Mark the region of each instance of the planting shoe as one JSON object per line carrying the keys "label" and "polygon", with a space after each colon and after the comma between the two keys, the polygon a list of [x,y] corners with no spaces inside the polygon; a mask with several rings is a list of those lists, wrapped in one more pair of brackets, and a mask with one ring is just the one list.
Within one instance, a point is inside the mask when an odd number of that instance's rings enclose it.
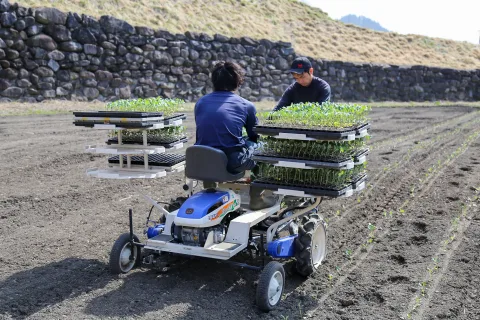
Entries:
{"label": "planting shoe", "polygon": [[268,197],[263,195],[263,193],[264,189],[253,187],[251,185],[250,190],[250,202],[249,206],[251,210],[260,210],[266,208],[272,207],[276,204],[278,200],[278,196],[270,196]]}

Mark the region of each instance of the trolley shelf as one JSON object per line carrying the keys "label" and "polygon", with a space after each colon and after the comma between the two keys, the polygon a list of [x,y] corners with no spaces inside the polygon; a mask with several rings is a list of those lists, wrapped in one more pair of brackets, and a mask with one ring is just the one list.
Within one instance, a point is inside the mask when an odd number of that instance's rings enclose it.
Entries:
{"label": "trolley shelf", "polygon": [[[167,149],[174,148],[174,149],[178,149],[182,148],[184,143],[188,142],[188,139],[185,137],[182,138],[177,140],[173,140],[161,142],[153,141],[148,141],[148,137],[147,140],[147,145],[150,146],[161,146]],[[122,138],[122,143],[125,145],[143,145],[143,140],[140,136],[138,139],[132,140],[128,139],[127,141],[125,137]],[[106,143],[109,145],[114,145],[118,144],[118,137],[114,137],[107,140]]]}
{"label": "trolley shelf", "polygon": [[[185,155],[177,154],[153,154],[148,156],[148,165],[156,167],[172,167],[178,164],[185,162]],[[131,165],[144,165],[144,156],[131,156]],[[108,159],[109,164],[119,164],[120,160],[120,156],[115,156]],[[126,163],[127,157],[123,155],[123,163]]]}
{"label": "trolley shelf", "polygon": [[333,160],[311,160],[296,158],[291,158],[275,156],[260,153],[254,154],[253,159],[258,162],[270,163],[276,166],[282,167],[286,167],[304,169],[327,168],[348,170],[353,168],[355,164],[356,165],[363,164],[366,160],[366,156],[370,150],[367,149],[363,149],[352,157],[348,157],[341,159],[337,161]]}
{"label": "trolley shelf", "polygon": [[167,173],[165,169],[149,170],[136,170],[136,171],[117,168],[101,169],[96,168],[92,168],[87,170],[87,175],[93,177],[111,179],[130,179],[143,178],[150,179],[162,177],[166,176]]}
{"label": "trolley shelf", "polygon": [[344,130],[318,130],[306,129],[290,128],[267,126],[257,126],[253,128],[254,132],[280,139],[303,140],[314,140],[337,141],[349,141],[364,137],[368,134],[368,129],[371,125],[367,123],[360,126]]}
{"label": "trolley shelf", "polygon": [[133,129],[144,130],[161,129],[165,127],[163,122],[157,123],[159,122],[153,123],[124,123],[120,124],[104,123],[81,122],[74,121],[75,126],[82,126],[91,128],[95,129],[106,130],[120,130]]}
{"label": "trolley shelf", "polygon": [[183,123],[183,120],[187,119],[185,114],[175,114],[171,116],[164,118],[164,122],[165,126],[177,126]]}
{"label": "trolley shelf", "polygon": [[165,148],[160,146],[125,145],[101,146],[92,145],[90,146],[86,146],[85,149],[86,152],[94,153],[109,154],[135,155],[150,154],[154,154],[161,153],[165,152]]}
{"label": "trolley shelf", "polygon": [[261,188],[271,190],[278,194],[302,197],[317,196],[325,196],[334,198],[339,197],[346,197],[350,196],[355,192],[362,190],[365,186],[367,178],[366,173],[355,180],[351,183],[347,185],[342,188],[337,189],[317,188],[313,187],[296,185],[281,183],[273,183],[269,181],[256,180],[252,182],[252,185]]}
{"label": "trolley shelf", "polygon": [[129,120],[130,119],[142,119],[156,117],[163,117],[163,112],[148,112],[126,111],[115,111],[104,110],[100,111],[74,111],[73,113],[75,117],[82,118],[103,118],[101,119],[108,118],[120,118]]}
{"label": "trolley shelf", "polygon": [[338,197],[347,197],[353,195],[353,189],[351,185],[348,185],[340,189],[326,189],[316,188],[301,186],[277,183],[264,182],[260,180],[255,180],[257,181],[252,182],[252,186],[256,186],[260,188],[271,190],[278,194],[294,196],[302,197],[319,196],[326,196],[335,198]]}
{"label": "trolley shelf", "polygon": [[[178,172],[184,171],[185,167],[185,162],[183,162],[170,166],[160,166],[148,164],[147,170],[164,170],[169,173]],[[140,164],[132,164],[128,170],[126,169],[128,168],[122,168],[122,169],[130,172],[134,172],[137,170],[141,170],[145,171],[145,166]],[[109,163],[109,168],[114,168],[119,169],[120,167],[121,166],[117,163]]]}
{"label": "trolley shelf", "polygon": [[342,169],[346,170],[354,168],[354,163],[352,159],[341,162],[329,162],[308,160],[294,159],[289,159],[285,158],[268,156],[260,155],[254,155],[252,159],[258,162],[270,163],[276,166],[282,167],[286,167],[302,169],[330,168],[335,169]]}

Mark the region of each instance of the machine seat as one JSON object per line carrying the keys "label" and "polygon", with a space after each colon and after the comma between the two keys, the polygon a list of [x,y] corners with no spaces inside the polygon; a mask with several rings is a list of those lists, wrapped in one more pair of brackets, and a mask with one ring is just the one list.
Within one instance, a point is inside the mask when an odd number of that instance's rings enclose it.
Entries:
{"label": "machine seat", "polygon": [[234,181],[240,179],[244,176],[244,172],[233,174],[227,171],[227,165],[228,161],[227,157],[223,151],[207,146],[195,145],[187,148],[186,151],[186,164],[185,171],[187,178],[207,182],[213,182],[220,183]]}

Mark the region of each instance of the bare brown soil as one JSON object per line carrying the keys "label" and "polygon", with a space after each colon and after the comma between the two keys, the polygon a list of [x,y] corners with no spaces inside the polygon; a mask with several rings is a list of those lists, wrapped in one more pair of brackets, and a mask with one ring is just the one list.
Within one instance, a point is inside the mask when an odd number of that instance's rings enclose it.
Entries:
{"label": "bare brown soil", "polygon": [[[425,108],[373,108],[371,150],[369,157],[369,186],[356,197],[324,201],[321,206],[323,215],[328,221],[328,259],[312,277],[306,279],[288,272],[285,296],[278,309],[268,314],[260,313],[254,305],[256,272],[205,259],[180,259],[166,272],[138,269],[126,275],[114,276],[108,272],[108,256],[114,240],[128,229],[128,208],[134,208],[134,228],[141,233],[149,206],[138,193],[143,192],[162,202],[182,194],[183,175],[179,173],[155,180],[129,182],[88,178],[85,169],[106,165],[106,156],[83,153],[83,145],[104,143],[106,132],[72,126],[72,115],[9,116],[0,120],[0,226],[2,245],[0,252],[0,319],[94,319],[117,318],[162,319],[426,319],[479,319],[480,229],[479,199],[480,177],[480,116],[478,109],[467,107]],[[191,137],[195,131],[191,119],[187,123]]]}

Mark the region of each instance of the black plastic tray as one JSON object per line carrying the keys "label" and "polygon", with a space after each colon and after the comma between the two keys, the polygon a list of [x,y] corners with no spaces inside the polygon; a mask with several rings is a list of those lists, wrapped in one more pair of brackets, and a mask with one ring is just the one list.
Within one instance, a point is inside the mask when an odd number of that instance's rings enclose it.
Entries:
{"label": "black plastic tray", "polygon": [[279,127],[265,126],[257,126],[253,128],[254,132],[259,134],[270,135],[277,135],[280,133],[305,134],[308,137],[321,140],[342,140],[352,134],[359,135],[361,130],[368,129],[371,125],[368,123],[360,126],[348,129],[342,130],[327,130],[314,130],[310,129],[290,128]]}
{"label": "black plastic tray", "polygon": [[276,163],[280,161],[285,161],[299,163],[303,163],[307,166],[318,168],[324,168],[341,169],[345,167],[348,163],[352,163],[354,162],[350,159],[340,162],[314,161],[316,160],[305,160],[289,158],[276,157],[270,156],[258,155],[254,155],[252,159],[259,162]]}
{"label": "black plastic tray", "polygon": [[[168,149],[168,148],[172,148],[176,145],[180,143],[184,143],[188,142],[188,139],[189,138],[185,137],[178,140],[167,142],[151,142],[147,140],[147,145],[160,146],[162,146]],[[126,144],[143,145],[143,138],[139,136],[139,139],[134,141],[126,141],[122,140],[122,144]],[[111,138],[106,141],[107,144],[110,145],[114,144],[118,144],[118,139],[116,136],[115,138]]]}
{"label": "black plastic tray", "polygon": [[368,179],[368,175],[366,174],[365,174],[361,176],[352,182],[352,187],[354,190],[364,182]]}
{"label": "black plastic tray", "polygon": [[153,126],[156,124],[163,123],[163,120],[156,121],[152,122],[151,121],[147,122],[121,122],[123,123],[112,122],[106,123],[102,121],[98,120],[99,121],[75,121],[72,123],[76,126],[82,126],[92,128],[97,124],[113,125],[119,128],[141,129],[148,128]]}
{"label": "black plastic tray", "polygon": [[278,189],[285,189],[298,191],[302,191],[306,194],[321,196],[335,197],[339,197],[343,195],[350,190],[352,190],[352,186],[348,185],[343,188],[339,189],[326,189],[307,187],[295,185],[287,184],[264,182],[260,180],[254,180],[251,185],[261,188],[271,190],[278,191]]}
{"label": "black plastic tray", "polygon": [[136,118],[163,117],[163,112],[146,112],[126,111],[77,111],[73,112],[74,116],[79,117],[107,117]]}
{"label": "black plastic tray", "polygon": [[[152,154],[148,156],[148,162],[150,166],[171,167],[184,161],[185,161],[185,155],[179,154]],[[144,165],[144,156],[131,156],[131,165]],[[108,158],[108,162],[114,164],[119,164],[119,155]],[[123,163],[127,163],[127,157],[123,155]]]}
{"label": "black plastic tray", "polygon": [[353,160],[354,162],[358,162],[360,157],[364,156],[363,155],[367,156],[368,155],[370,150],[368,148],[366,149],[360,151],[360,152],[353,156]]}
{"label": "black plastic tray", "polygon": [[174,115],[164,118],[164,124],[167,125],[173,124],[174,121],[180,120],[184,120],[188,117],[184,114],[174,114]]}
{"label": "black plastic tray", "polygon": [[353,162],[358,162],[360,157],[369,153],[369,149],[363,149],[352,157],[347,157],[342,159],[336,160],[312,160],[296,158],[292,158],[276,156],[272,156],[259,153],[254,155],[252,159],[260,162],[264,162],[275,163],[279,161],[288,161],[293,162],[304,163],[309,166],[323,168],[340,168],[346,165],[353,157]]}

